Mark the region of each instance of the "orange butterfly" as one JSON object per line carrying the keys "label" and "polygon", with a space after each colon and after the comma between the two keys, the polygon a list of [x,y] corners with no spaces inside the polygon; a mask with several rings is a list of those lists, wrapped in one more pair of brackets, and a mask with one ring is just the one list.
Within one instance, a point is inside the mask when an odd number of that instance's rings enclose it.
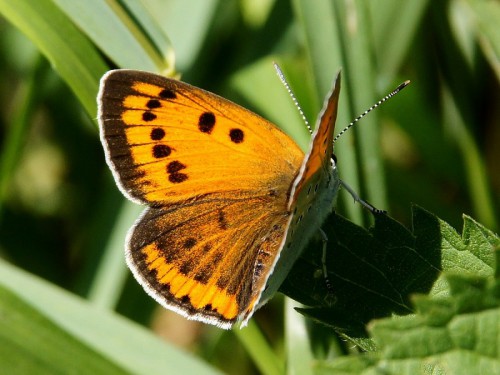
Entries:
{"label": "orange butterfly", "polygon": [[228,328],[236,322],[246,323],[256,309],[275,293],[309,239],[318,229],[331,208],[340,185],[333,156],[333,136],[338,104],[340,85],[339,73],[318,120],[309,150],[306,156],[292,139],[267,120],[219,96],[179,81],[150,73],[132,70],[113,70],[102,77],[98,99],[100,132],[108,164],[120,189],[131,200],[148,206],[128,234],[126,250],[127,263],[137,280],[152,297],[162,305],[189,318]]}

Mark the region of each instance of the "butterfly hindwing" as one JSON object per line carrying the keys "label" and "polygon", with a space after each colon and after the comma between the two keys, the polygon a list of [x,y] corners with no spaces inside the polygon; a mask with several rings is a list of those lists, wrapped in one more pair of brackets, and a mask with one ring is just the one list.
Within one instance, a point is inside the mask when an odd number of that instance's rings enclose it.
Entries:
{"label": "butterfly hindwing", "polygon": [[[262,285],[262,276],[268,274],[278,252],[283,231],[278,229],[286,224],[287,216],[270,217],[263,202],[253,200],[249,202],[198,201],[171,209],[149,208],[130,233],[127,255],[127,260],[137,279],[156,300],[167,308],[171,308],[191,318],[210,322],[215,321],[219,326],[227,327],[239,319],[259,298]],[[248,203],[256,205],[259,210],[248,210]],[[237,220],[227,222],[227,217],[237,216]],[[266,227],[263,223],[273,223],[271,228]],[[254,273],[256,278],[248,277]],[[196,223],[196,232],[192,229]],[[259,271],[255,273],[257,263]],[[277,237],[272,233],[278,233]]]}

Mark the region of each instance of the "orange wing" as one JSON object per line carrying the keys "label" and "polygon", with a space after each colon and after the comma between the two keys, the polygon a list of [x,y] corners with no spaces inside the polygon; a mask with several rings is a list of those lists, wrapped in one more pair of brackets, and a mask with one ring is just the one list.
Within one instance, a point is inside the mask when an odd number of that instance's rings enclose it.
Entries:
{"label": "orange wing", "polygon": [[127,251],[127,262],[137,279],[150,295],[165,307],[178,312],[191,319],[199,320],[227,328],[253,311],[279,251],[285,228],[289,215],[283,211],[279,213],[272,209],[273,202],[259,198],[236,201],[211,200],[207,201],[202,200],[169,209],[148,208],[129,235]]}
{"label": "orange wing", "polygon": [[334,82],[332,90],[328,95],[318,119],[312,138],[313,139],[309,153],[306,157],[305,162],[302,164],[299,176],[302,176],[296,181],[291,195],[292,199],[290,205],[295,202],[305,183],[309,181],[322,167],[325,173],[331,168],[330,164],[330,160],[333,154],[333,137],[338,108],[338,104],[341,84],[341,75],[339,71]]}
{"label": "orange wing", "polygon": [[254,196],[256,191],[269,193],[290,182],[296,174],[304,155],[294,141],[275,126],[257,115],[225,99],[182,82],[149,73],[130,70],[115,70],[103,76],[99,99],[99,119],[101,123],[101,140],[105,147],[107,160],[122,190],[130,199],[144,203],[163,206],[191,200],[197,197],[209,195],[213,197],[230,194],[242,197]]}
{"label": "orange wing", "polygon": [[278,255],[290,215],[287,205],[292,184],[302,162],[303,153],[291,139],[268,121],[220,97],[176,80],[138,71],[118,70],[103,76],[99,97],[99,117],[102,141],[109,165],[119,186],[127,197],[150,206],[129,233],[127,243],[127,262],[138,281],[152,297],[165,307],[191,318],[228,328],[235,321],[250,317]]}

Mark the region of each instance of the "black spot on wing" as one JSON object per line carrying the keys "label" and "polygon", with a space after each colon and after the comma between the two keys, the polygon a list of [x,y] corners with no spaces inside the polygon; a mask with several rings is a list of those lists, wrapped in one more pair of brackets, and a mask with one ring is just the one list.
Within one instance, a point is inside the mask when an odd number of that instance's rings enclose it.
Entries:
{"label": "black spot on wing", "polygon": [[153,156],[153,157],[157,158],[157,159],[166,157],[170,155],[171,153],[171,149],[168,145],[158,144],[156,145],[154,145],[152,150]]}
{"label": "black spot on wing", "polygon": [[230,130],[229,135],[232,142],[238,144],[243,142],[244,138],[244,133],[241,129],[237,128]]}
{"label": "black spot on wing", "polygon": [[159,100],[155,99],[150,99],[146,104],[147,107],[151,109],[157,108],[161,107],[161,104]]}
{"label": "black spot on wing", "polygon": [[158,117],[153,113],[149,111],[147,111],[143,113],[142,118],[145,122],[149,122],[152,121]]}
{"label": "black spot on wing", "polygon": [[164,129],[160,128],[153,128],[150,135],[151,140],[160,140],[164,138],[165,137],[165,133]]}
{"label": "black spot on wing", "polygon": [[200,131],[209,134],[211,133],[215,125],[216,119],[215,115],[211,112],[205,112],[200,115],[198,122],[198,127]]}

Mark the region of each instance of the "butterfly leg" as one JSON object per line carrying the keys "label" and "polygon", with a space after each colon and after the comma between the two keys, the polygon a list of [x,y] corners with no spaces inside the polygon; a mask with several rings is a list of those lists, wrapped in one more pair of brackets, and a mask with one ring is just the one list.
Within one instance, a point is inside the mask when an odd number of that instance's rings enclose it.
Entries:
{"label": "butterfly leg", "polygon": [[324,231],[320,227],[319,231],[321,235],[323,244],[322,251],[322,256],[321,260],[322,264],[322,271],[324,279],[325,284],[328,292],[327,296],[325,299],[328,305],[333,305],[335,299],[334,294],[334,290],[330,280],[328,276],[326,261],[327,251],[328,237]]}
{"label": "butterfly leg", "polygon": [[328,277],[327,270],[326,262],[327,248],[328,238],[325,232],[320,228],[319,231],[322,237],[323,246],[322,249],[322,256],[321,260],[322,264],[322,269],[325,282],[327,288],[329,293],[333,292],[333,288],[330,281]]}
{"label": "butterfly leg", "polygon": [[347,184],[344,181],[340,180],[340,185],[347,190],[352,197],[353,197],[354,201],[359,203],[373,214],[379,214],[386,213],[386,211],[375,208],[375,207],[366,201],[360,198],[354,190]]}

